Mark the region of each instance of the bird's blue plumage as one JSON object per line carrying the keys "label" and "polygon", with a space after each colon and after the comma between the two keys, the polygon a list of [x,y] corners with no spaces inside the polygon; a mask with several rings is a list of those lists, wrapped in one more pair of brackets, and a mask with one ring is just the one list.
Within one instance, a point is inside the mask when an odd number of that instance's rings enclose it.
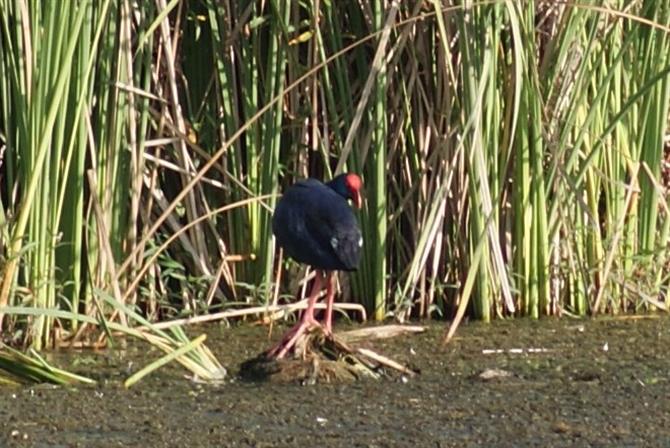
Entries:
{"label": "bird's blue plumage", "polygon": [[351,271],[357,269],[360,259],[362,244],[362,235],[353,212],[345,197],[338,193],[330,186],[337,178],[329,184],[325,184],[315,179],[308,179],[297,182],[286,190],[276,206],[272,221],[272,229],[278,243],[284,250],[286,254],[295,260],[321,270],[340,270]]}

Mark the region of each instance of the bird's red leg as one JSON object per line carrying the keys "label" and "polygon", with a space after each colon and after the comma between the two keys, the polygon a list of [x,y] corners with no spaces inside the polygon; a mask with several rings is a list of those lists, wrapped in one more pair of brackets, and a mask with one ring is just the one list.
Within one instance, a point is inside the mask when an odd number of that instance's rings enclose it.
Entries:
{"label": "bird's red leg", "polygon": [[326,278],[327,289],[326,300],[325,323],[325,332],[328,336],[332,334],[332,309],[334,301],[335,289],[333,283],[333,271],[327,273]]}
{"label": "bird's red leg", "polygon": [[294,346],[300,336],[309,328],[318,324],[314,317],[314,310],[317,299],[322,288],[322,272],[317,269],[312,290],[308,299],[308,304],[301,317],[300,322],[296,325],[283,336],[280,342],[268,351],[266,357],[280,359],[284,357],[289,350]]}

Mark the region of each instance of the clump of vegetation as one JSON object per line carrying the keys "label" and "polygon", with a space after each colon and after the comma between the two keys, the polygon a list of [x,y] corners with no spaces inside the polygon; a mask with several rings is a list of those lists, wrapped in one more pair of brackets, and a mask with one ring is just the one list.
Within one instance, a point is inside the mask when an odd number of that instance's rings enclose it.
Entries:
{"label": "clump of vegetation", "polygon": [[[269,356],[266,352],[242,363],[240,374],[244,378],[251,381],[265,381],[283,383],[298,382],[305,385],[320,383],[349,382],[365,379],[378,379],[395,375],[410,377],[417,375],[417,371],[365,347],[358,347],[355,342],[361,338],[361,329],[338,334],[326,335],[320,325],[315,325],[299,337],[286,358],[279,359],[275,356]],[[362,330],[366,340],[377,338],[386,338],[411,333],[424,332],[424,327],[405,327],[383,326],[369,328]]]}

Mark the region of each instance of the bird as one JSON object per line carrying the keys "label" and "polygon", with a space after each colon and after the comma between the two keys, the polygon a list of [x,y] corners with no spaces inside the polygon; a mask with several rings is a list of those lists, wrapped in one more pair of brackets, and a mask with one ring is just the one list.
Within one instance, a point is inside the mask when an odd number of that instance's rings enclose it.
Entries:
{"label": "bird", "polygon": [[332,309],[335,292],[333,285],[333,276],[335,271],[356,271],[359,265],[363,246],[363,237],[354,213],[348,201],[352,201],[355,207],[360,209],[363,203],[361,190],[363,185],[361,178],[356,173],[343,173],[325,183],[313,178],[298,181],[287,189],[277,204],[272,219],[272,230],[278,244],[288,256],[297,262],[311,266],[315,271],[315,277],[306,308],[299,321],[274,347],[267,351],[267,357],[273,359],[282,359],[295,345],[299,338],[311,327],[320,326],[314,316],[315,304],[323,288],[324,280],[326,287],[326,308],[323,328],[325,335],[332,336]]}

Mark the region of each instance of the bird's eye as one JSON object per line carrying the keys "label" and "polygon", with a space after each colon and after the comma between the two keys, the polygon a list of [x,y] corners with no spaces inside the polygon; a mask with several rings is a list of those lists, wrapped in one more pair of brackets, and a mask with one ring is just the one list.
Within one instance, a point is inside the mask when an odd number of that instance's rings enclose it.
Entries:
{"label": "bird's eye", "polygon": [[330,243],[333,249],[337,249],[338,245],[338,241],[336,237],[332,237],[330,241]]}

